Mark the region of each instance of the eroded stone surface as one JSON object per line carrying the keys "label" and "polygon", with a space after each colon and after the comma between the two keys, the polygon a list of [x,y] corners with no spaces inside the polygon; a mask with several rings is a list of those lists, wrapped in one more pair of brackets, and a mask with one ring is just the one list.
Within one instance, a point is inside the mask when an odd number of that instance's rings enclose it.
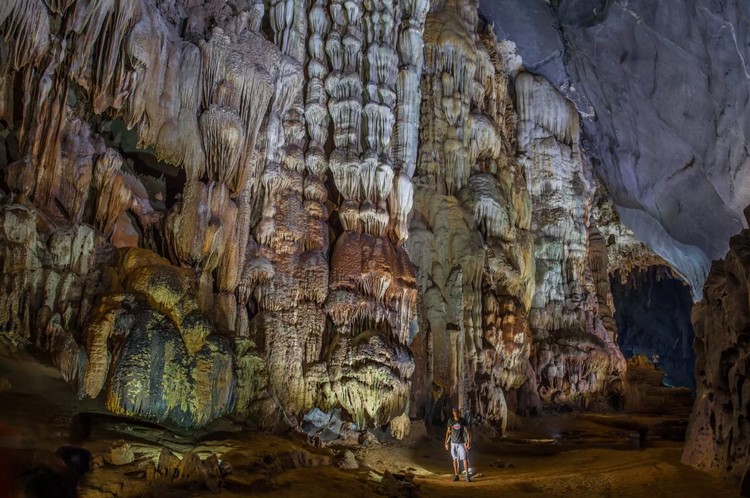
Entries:
{"label": "eroded stone surface", "polygon": [[409,434],[411,417],[440,418],[442,407],[457,403],[478,422],[503,430],[514,412],[533,412],[546,403],[573,403],[606,390],[623,370],[614,338],[607,274],[614,259],[603,243],[614,223],[592,221],[592,180],[580,153],[579,122],[572,107],[550,86],[528,75],[508,79],[516,68],[490,26],[480,21],[475,3],[466,0],[370,2],[366,0],[200,1],[49,2],[12,0],[0,6],[0,166],[3,176],[0,240],[3,292],[0,313],[4,341],[41,346],[82,396],[102,397],[111,411],[191,427],[228,414],[263,428],[303,427],[306,413],[340,414],[351,430],[387,426],[396,438]]}
{"label": "eroded stone surface", "polygon": [[[591,223],[592,189],[590,180],[585,171],[580,142],[578,115],[570,102],[566,100],[543,78],[522,72],[516,79],[519,114],[519,149],[530,180],[533,211],[531,225],[534,236],[534,254],[536,262],[536,285],[530,311],[530,327],[534,337],[532,363],[540,386],[539,393],[544,402],[570,402],[590,393],[601,393],[617,382],[625,370],[625,361],[617,346],[611,308],[600,304],[610,300],[608,286],[596,285],[607,278],[606,254],[590,250],[590,245],[595,226]],[[605,326],[605,319],[609,319],[609,330]]]}
{"label": "eroded stone surface", "polygon": [[750,265],[750,231],[745,230],[731,239],[729,252],[725,258],[714,262],[705,285],[703,299],[694,306],[692,318],[695,330],[696,376],[696,398],[688,429],[686,446],[682,456],[683,462],[726,477],[742,478],[750,464],[750,455],[748,451],[748,398],[750,386],[747,373],[748,343],[747,328],[750,323],[750,307],[748,303],[748,269]]}
{"label": "eroded stone surface", "polygon": [[518,54],[528,70],[544,76],[575,103],[583,118],[583,131],[590,151],[598,160],[595,169],[612,195],[621,219],[635,234],[675,268],[691,285],[695,298],[699,299],[710,262],[726,254],[729,237],[746,226],[741,212],[750,201],[747,178],[750,171],[745,143],[750,124],[748,120],[748,61],[750,57],[746,19],[750,13],[750,5],[743,1],[678,0],[673,2],[578,0],[544,1],[488,0],[480,2],[482,13],[494,24],[500,36],[513,42],[513,52]]}

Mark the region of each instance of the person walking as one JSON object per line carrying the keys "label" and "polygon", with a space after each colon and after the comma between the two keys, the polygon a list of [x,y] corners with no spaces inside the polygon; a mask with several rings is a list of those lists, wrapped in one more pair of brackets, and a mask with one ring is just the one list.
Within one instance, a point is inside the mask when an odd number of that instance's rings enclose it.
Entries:
{"label": "person walking", "polygon": [[459,481],[459,461],[462,460],[466,474],[466,481],[471,483],[468,461],[468,451],[470,448],[470,431],[464,418],[460,417],[460,413],[458,408],[453,408],[452,412],[452,416],[448,421],[445,439],[445,449],[450,451],[453,460],[454,474],[454,481]]}

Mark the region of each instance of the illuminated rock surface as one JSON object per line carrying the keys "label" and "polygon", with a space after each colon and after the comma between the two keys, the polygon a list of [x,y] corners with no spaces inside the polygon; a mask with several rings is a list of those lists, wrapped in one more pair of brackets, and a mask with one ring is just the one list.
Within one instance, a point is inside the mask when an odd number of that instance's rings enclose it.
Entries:
{"label": "illuminated rock surface", "polygon": [[542,75],[575,104],[582,116],[582,126],[588,152],[597,158],[595,169],[613,198],[621,219],[689,282],[698,300],[711,262],[725,255],[730,237],[748,225],[741,213],[750,201],[747,137],[750,126],[748,114],[750,37],[746,19],[750,16],[750,4],[744,1],[680,0],[656,3],[645,0],[480,0],[480,9],[502,38],[509,40],[529,71]]}
{"label": "illuminated rock surface", "polygon": [[[1,340],[15,348],[40,348],[81,397],[99,400],[114,413],[195,429],[225,416],[268,430],[305,429],[324,419],[338,422],[342,439],[363,429],[384,430],[399,439],[408,436],[413,419],[442,424],[448,407],[457,404],[478,423],[500,433],[513,425],[514,416],[562,406],[607,410],[612,397],[621,394],[625,363],[617,346],[609,274],[661,261],[622,224],[629,221],[598,182],[581,146],[581,121],[575,106],[542,77],[523,72],[472,1],[261,0],[122,0],[9,0],[0,5],[0,164],[3,204],[0,208]],[[656,250],[685,274],[683,266]]]}
{"label": "illuminated rock surface", "polygon": [[103,396],[110,411],[197,427],[227,413],[269,428],[300,424],[310,409],[341,410],[360,428],[388,426],[398,438],[409,433],[408,417],[442,418],[445,406],[457,403],[481,420],[503,430],[512,414],[538,411],[543,403],[586,406],[621,376],[625,365],[615,345],[607,276],[610,266],[592,217],[592,181],[579,146],[579,122],[575,109],[544,81],[526,74],[515,77],[493,32],[470,2],[406,0],[390,3],[315,1],[170,3],[129,0],[125,2],[8,2],[0,11],[4,51],[2,84],[3,154],[6,206],[3,210],[4,337],[19,345],[30,341],[48,351],[61,373],[87,397]]}

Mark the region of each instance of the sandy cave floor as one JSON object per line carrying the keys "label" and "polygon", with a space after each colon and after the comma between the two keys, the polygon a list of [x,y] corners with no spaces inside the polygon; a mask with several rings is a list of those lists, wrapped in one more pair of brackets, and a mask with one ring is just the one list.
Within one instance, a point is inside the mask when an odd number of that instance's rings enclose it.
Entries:
{"label": "sandy cave floor", "polygon": [[[54,370],[31,360],[0,358],[0,458],[9,458],[19,474],[35,466],[61,467],[53,452],[58,448],[70,444],[71,433],[84,432],[78,445],[90,451],[94,457],[108,455],[113,441],[127,440],[135,455],[134,463],[118,466],[107,464],[86,474],[78,484],[79,497],[266,496],[272,497],[374,496],[391,491],[402,492],[401,496],[448,497],[452,496],[559,497],[738,497],[736,487],[679,463],[682,444],[648,435],[643,450],[630,449],[627,434],[635,427],[646,427],[671,421],[666,417],[566,414],[522,419],[517,430],[509,431],[502,440],[475,435],[470,464],[478,474],[471,483],[452,481],[451,461],[438,436],[428,436],[420,423],[414,421],[412,434],[403,442],[371,443],[350,448],[359,462],[359,470],[341,470],[335,466],[343,447],[315,448],[304,437],[292,434],[282,437],[244,430],[236,424],[222,420],[201,431],[191,434],[107,415],[96,401],[80,401]],[[191,450],[203,459],[213,453],[233,467],[219,487],[194,482],[187,484],[148,481],[144,467],[165,447],[180,456]],[[387,487],[396,482],[382,475],[386,472],[408,476],[414,486]],[[83,430],[73,416],[83,412],[87,421]]]}

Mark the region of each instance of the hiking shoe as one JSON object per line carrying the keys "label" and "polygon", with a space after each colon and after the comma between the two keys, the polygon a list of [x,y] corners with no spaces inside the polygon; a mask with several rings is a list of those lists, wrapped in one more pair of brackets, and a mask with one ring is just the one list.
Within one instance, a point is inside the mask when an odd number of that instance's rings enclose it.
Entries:
{"label": "hiking shoe", "polygon": [[466,478],[466,482],[471,482],[471,478],[469,474],[467,472]]}
{"label": "hiking shoe", "polygon": [[456,482],[454,481],[459,481],[459,477],[458,475],[454,475],[453,481]]}

